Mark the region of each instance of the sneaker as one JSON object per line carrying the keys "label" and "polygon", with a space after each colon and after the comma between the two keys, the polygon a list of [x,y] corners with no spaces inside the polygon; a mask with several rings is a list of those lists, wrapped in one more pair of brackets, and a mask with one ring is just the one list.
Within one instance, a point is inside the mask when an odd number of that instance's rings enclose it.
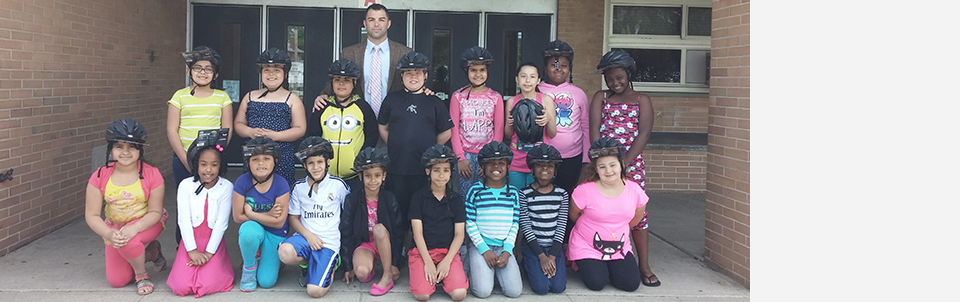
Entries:
{"label": "sneaker", "polygon": [[299,285],[302,287],[306,287],[307,283],[307,279],[308,267],[307,265],[299,265],[300,269],[300,275],[298,279]]}
{"label": "sneaker", "polygon": [[240,286],[241,291],[247,292],[251,292],[255,290],[257,286],[257,282],[256,278],[257,270],[256,266],[249,269],[245,267],[242,268],[242,273],[241,277]]}

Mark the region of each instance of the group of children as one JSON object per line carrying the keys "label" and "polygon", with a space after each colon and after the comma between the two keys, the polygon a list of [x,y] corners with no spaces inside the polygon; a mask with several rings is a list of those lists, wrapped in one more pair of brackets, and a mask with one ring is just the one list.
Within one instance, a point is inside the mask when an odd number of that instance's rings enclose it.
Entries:
{"label": "group of children", "polygon": [[[573,52],[565,42],[553,41],[544,52],[550,83],[541,82],[539,68],[526,62],[517,69],[518,94],[504,102],[502,95],[485,86],[488,66],[494,62],[491,54],[480,46],[466,50],[460,59],[470,83],[453,94],[449,109],[424,86],[431,64],[425,55],[413,51],[400,58],[398,68],[405,90],[387,94],[377,113],[356,93],[356,83],[362,72],[353,61],[338,59],[328,70],[334,94],[324,99],[323,109],[307,118],[299,97],[283,88],[291,61],[284,51],[269,49],[258,58],[264,88],[243,96],[236,119],[232,119],[232,103],[223,91],[211,87],[223,62],[213,49],[200,47],[185,55],[193,84],[177,92],[169,102],[167,133],[174,151],[173,170],[178,183],[177,255],[167,283],[176,295],[201,295],[232,290],[235,274],[222,240],[230,218],[239,224],[238,239],[242,261],[240,290],[274,287],[282,263],[301,267],[300,283],[311,297],[321,297],[329,290],[336,269],[344,270],[343,281],[371,282],[376,259],[384,266],[381,278],[371,285],[370,294],[383,295],[394,286],[402,266],[409,265],[411,291],[418,300],[426,301],[440,283],[454,301],[465,299],[468,287],[476,297],[489,297],[497,279],[506,297],[518,297],[522,290],[521,265],[534,293],[563,292],[566,285],[565,244],[570,195],[587,164],[594,121],[584,92],[567,81]],[[87,223],[107,243],[107,274],[112,286],[123,286],[135,278],[139,294],[149,294],[154,288],[143,265],[150,260],[158,271],[167,267],[157,239],[167,216],[162,207],[163,183],[157,169],[141,161],[147,133],[138,122],[126,118],[107,127],[108,163],[92,176],[87,194]],[[243,144],[244,173],[232,183],[227,179],[223,151],[231,136],[230,126],[247,141]],[[525,121],[513,109],[522,107],[535,109],[536,117]],[[308,176],[294,180],[294,158],[304,166]],[[294,151],[293,142],[305,134],[308,122],[318,124]],[[405,234],[412,230],[413,246],[404,247]],[[611,90],[617,98],[626,92],[623,85]],[[514,255],[518,242],[523,255],[521,264]],[[543,129],[531,140],[528,129]],[[107,220],[98,214],[106,201]],[[630,66],[619,64],[629,76]],[[373,147],[382,139],[385,148]],[[647,256],[641,255],[641,271]]]}

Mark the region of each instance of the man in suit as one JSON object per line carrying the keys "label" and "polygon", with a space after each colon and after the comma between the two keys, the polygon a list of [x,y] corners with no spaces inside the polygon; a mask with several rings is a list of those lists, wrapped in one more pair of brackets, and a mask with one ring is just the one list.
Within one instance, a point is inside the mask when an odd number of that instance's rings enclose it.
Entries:
{"label": "man in suit", "polygon": [[[361,96],[370,104],[376,115],[379,115],[380,106],[384,97],[389,93],[403,88],[400,77],[397,73],[396,67],[400,58],[412,50],[406,46],[388,39],[387,32],[391,24],[388,14],[387,8],[380,4],[373,4],[368,6],[363,24],[366,29],[367,35],[366,41],[343,48],[340,54],[340,59],[348,59],[357,63],[363,72],[356,85],[357,94]],[[332,92],[330,84],[328,83],[316,100],[313,109],[314,113],[326,106],[325,100]]]}

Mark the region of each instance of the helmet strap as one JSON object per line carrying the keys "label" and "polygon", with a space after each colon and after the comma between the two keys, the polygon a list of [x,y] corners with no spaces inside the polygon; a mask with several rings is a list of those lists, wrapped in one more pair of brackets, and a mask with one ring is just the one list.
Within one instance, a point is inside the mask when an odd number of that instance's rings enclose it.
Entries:
{"label": "helmet strap", "polygon": [[[310,188],[308,192],[308,197],[312,197],[312,193],[316,185],[317,187],[319,183],[324,180],[327,173],[325,172],[323,176],[319,179],[314,178],[311,173],[310,174],[308,170],[308,177],[312,182],[313,180],[313,184],[310,185]],[[329,165],[327,165],[327,170],[329,167]]]}
{"label": "helmet strap", "polygon": [[278,90],[282,87],[282,85],[274,89],[267,88],[267,90],[262,93],[257,99],[265,97],[268,93],[270,93],[274,92]]}

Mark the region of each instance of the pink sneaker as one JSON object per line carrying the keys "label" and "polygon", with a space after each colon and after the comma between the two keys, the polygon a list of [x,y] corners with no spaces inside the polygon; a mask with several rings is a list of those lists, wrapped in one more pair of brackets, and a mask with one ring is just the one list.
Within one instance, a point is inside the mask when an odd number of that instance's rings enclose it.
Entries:
{"label": "pink sneaker", "polygon": [[380,296],[386,294],[394,285],[394,281],[391,281],[387,287],[383,288],[379,287],[377,283],[373,283],[371,287],[370,293],[375,296]]}

